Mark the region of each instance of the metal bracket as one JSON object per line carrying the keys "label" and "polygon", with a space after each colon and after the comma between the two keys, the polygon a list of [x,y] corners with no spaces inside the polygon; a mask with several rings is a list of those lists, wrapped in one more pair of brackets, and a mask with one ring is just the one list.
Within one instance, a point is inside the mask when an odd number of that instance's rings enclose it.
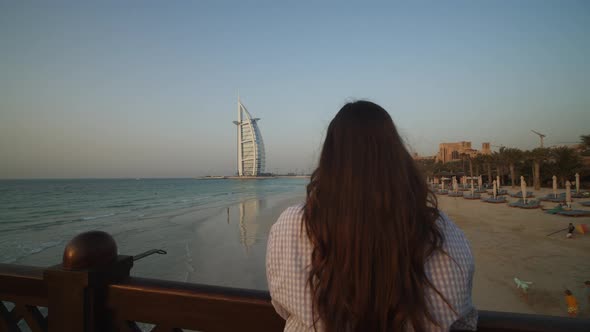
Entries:
{"label": "metal bracket", "polygon": [[136,261],[151,255],[155,254],[159,254],[163,255],[167,254],[167,252],[161,249],[152,249],[140,254],[133,256],[133,261]]}

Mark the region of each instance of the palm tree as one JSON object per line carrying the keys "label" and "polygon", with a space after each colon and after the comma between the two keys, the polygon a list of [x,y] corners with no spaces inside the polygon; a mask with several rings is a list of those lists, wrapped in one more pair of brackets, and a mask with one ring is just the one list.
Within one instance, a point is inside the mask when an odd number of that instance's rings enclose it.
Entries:
{"label": "palm tree", "polygon": [[509,148],[501,147],[499,151],[500,158],[509,165],[510,172],[511,178],[511,187],[514,188],[515,186],[515,180],[516,176],[515,173],[515,164],[523,160],[523,153],[520,149],[514,148]]}
{"label": "palm tree", "polygon": [[[466,153],[463,153],[460,155],[462,160],[468,160],[469,162],[470,177],[473,177],[473,163],[472,159],[470,155]],[[465,169],[463,165],[463,171],[465,174]]]}
{"label": "palm tree", "polygon": [[541,181],[540,172],[541,164],[545,161],[550,157],[550,149],[546,148],[536,148],[530,151],[527,151],[527,156],[533,163],[533,182],[535,191],[541,189]]}
{"label": "palm tree", "polygon": [[444,170],[452,173],[456,173],[460,172],[462,168],[461,165],[461,161],[451,161],[453,162],[448,162],[444,164]]}
{"label": "palm tree", "polygon": [[586,156],[590,156],[590,135],[581,135],[580,137],[583,150],[582,155]]}
{"label": "palm tree", "polygon": [[485,162],[484,155],[479,154],[472,158],[472,162],[475,167],[475,176],[477,176],[481,175],[480,170],[483,166]]}
{"label": "palm tree", "polygon": [[503,171],[502,173],[503,162],[499,153],[498,152],[494,152],[490,155],[491,163],[495,166],[496,170],[496,175],[500,177],[502,180],[502,184],[503,182]]}
{"label": "palm tree", "polygon": [[417,160],[416,163],[419,168],[423,173],[425,175],[429,177],[433,177],[435,172],[435,161],[432,159],[423,159],[421,160]]}
{"label": "palm tree", "polygon": [[573,149],[566,146],[562,146],[560,147],[556,147],[552,149],[550,154],[553,161],[554,168],[556,174],[560,180],[561,185],[564,186],[567,178],[573,177],[575,173],[580,171],[582,167],[582,163],[580,155]]}
{"label": "palm tree", "polygon": [[488,182],[490,185],[493,181],[492,176],[492,170],[491,166],[494,161],[494,159],[493,155],[482,155],[484,166],[486,167],[487,171]]}

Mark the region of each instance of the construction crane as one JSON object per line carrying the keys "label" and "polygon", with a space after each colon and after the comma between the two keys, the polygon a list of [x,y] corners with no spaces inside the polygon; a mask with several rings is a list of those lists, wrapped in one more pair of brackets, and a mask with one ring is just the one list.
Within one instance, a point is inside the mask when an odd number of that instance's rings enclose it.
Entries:
{"label": "construction crane", "polygon": [[540,137],[540,147],[542,148],[544,147],[543,140],[545,136],[546,138],[546,135],[540,133],[534,130],[530,130],[534,133]]}

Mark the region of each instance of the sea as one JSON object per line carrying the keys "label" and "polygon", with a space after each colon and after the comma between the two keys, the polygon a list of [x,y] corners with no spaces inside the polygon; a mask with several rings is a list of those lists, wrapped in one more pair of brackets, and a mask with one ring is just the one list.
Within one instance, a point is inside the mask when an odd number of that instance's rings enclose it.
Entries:
{"label": "sea", "polygon": [[38,266],[48,266],[60,263],[65,245],[75,236],[85,231],[102,230],[112,235],[117,242],[119,254],[134,255],[152,249],[164,249],[168,254],[149,256],[135,262],[131,274],[147,277],[253,289],[266,289],[264,262],[267,236],[270,228],[285,208],[303,201],[308,178],[272,178],[255,180],[215,179],[87,179],[57,180],[0,180],[0,263],[7,263]]}

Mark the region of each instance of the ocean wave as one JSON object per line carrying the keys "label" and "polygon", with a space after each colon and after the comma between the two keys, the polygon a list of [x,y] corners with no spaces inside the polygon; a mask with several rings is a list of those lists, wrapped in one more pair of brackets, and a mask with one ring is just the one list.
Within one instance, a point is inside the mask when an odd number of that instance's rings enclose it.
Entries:
{"label": "ocean wave", "polygon": [[[151,205],[147,205],[138,207],[132,209],[133,211],[142,210],[148,209],[154,207]],[[158,206],[156,205],[158,204],[154,205],[154,206]]]}
{"label": "ocean wave", "polygon": [[62,241],[48,241],[50,242],[45,242],[36,247],[31,249],[29,252],[29,254],[35,254],[41,252],[45,250],[62,244],[64,242]]}
{"label": "ocean wave", "polygon": [[93,216],[83,217],[76,220],[78,221],[84,221],[91,220],[108,217],[113,216],[116,214],[114,213],[110,213],[106,214]]}
{"label": "ocean wave", "polygon": [[71,210],[61,209],[53,209],[49,210],[41,210],[31,211],[27,212],[28,216],[31,217],[41,217],[59,215],[67,214],[72,212]]}
{"label": "ocean wave", "polygon": [[133,204],[127,203],[121,203],[119,204],[115,204],[106,206],[105,208],[115,208],[128,207],[132,205]]}
{"label": "ocean wave", "polygon": [[57,241],[51,241],[43,242],[39,244],[25,244],[16,242],[14,243],[2,243],[2,246],[6,247],[10,246],[13,250],[9,251],[5,249],[0,256],[0,263],[4,263],[11,264],[17,262],[22,259],[30,256],[44,251],[48,249],[63,245],[66,242],[61,240]]}

